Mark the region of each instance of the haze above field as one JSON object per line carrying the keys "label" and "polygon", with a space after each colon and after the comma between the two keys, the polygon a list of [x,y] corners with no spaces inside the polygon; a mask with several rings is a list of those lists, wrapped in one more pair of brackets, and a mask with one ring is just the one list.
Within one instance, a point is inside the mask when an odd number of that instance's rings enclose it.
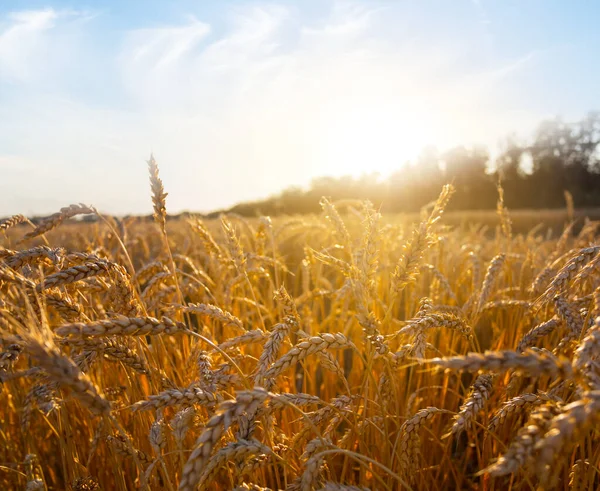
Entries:
{"label": "haze above field", "polygon": [[83,9],[79,1],[2,1],[0,11],[0,217],[13,213],[48,214],[70,203],[85,201],[108,213],[150,213],[145,160],[153,150],[161,169],[169,212],[216,209],[276,193],[291,185],[306,185],[315,177],[376,171],[387,174],[415,156],[425,144],[435,144],[442,150],[458,144],[482,143],[492,148],[511,130],[527,136],[542,119],[559,113],[569,121],[600,107],[600,69],[594,57],[600,47],[600,3],[552,1],[511,1],[333,2],[320,0],[297,2],[89,1]]}

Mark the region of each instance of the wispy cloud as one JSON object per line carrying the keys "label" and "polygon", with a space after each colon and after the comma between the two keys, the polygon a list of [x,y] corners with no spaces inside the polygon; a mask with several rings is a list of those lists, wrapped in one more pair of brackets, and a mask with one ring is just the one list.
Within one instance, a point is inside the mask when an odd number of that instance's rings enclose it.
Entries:
{"label": "wispy cloud", "polygon": [[58,15],[52,8],[38,11],[28,11],[9,14],[7,22],[9,26],[0,33],[0,75],[22,81],[27,79],[32,74],[33,64],[39,61],[45,50],[45,39],[49,30],[54,27]]}
{"label": "wispy cloud", "polygon": [[32,10],[9,13],[0,23],[0,82],[25,83],[30,83],[50,75],[58,74],[64,67],[64,62],[70,58],[75,50],[77,38],[82,23],[93,19],[95,14],[71,10],[57,10],[50,8],[39,10]]}
{"label": "wispy cloud", "polygon": [[157,69],[175,63],[195,48],[198,44],[210,31],[210,26],[192,18],[188,24],[183,26],[163,27],[151,29],[138,29],[128,34],[124,56],[126,61],[145,64],[146,68]]}

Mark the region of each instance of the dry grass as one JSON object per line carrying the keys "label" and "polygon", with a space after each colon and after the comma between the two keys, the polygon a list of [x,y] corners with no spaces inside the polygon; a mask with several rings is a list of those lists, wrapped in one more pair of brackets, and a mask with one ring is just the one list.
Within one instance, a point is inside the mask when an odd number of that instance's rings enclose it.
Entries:
{"label": "dry grass", "polygon": [[[600,249],[596,241],[597,223],[562,223],[565,233],[546,234],[537,227],[523,233],[521,217],[510,213],[500,195],[497,215],[490,227],[458,225],[459,215],[442,215],[453,191],[449,186],[415,223],[379,214],[368,202],[337,204],[323,198],[323,215],[291,219],[243,219],[232,214],[217,221],[166,221],[166,196],[154,158],[148,163],[156,223],[101,217],[93,207],[73,204],[26,233],[17,224],[29,221],[20,214],[0,223],[0,376],[1,380],[0,489],[141,489],[440,490],[450,489],[513,490],[595,488],[599,486],[600,341]],[[99,215],[96,224],[72,223],[67,219],[80,213]]]}

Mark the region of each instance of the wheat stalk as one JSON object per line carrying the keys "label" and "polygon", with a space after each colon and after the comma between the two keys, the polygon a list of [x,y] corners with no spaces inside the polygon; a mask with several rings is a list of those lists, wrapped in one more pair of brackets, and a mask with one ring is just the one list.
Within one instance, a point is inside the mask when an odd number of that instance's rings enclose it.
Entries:
{"label": "wheat stalk", "polygon": [[168,193],[165,193],[162,181],[159,176],[159,168],[152,154],[148,162],[147,161],[154,212],[154,220],[159,226],[162,232],[165,233],[166,223],[166,197]]}
{"label": "wheat stalk", "polygon": [[132,406],[133,411],[153,410],[161,409],[165,407],[176,406],[192,406],[196,404],[202,405],[208,407],[213,407],[217,405],[222,398],[218,395],[194,386],[183,389],[169,389],[155,395],[150,395],[146,401],[139,401]]}
{"label": "wheat stalk", "polygon": [[36,226],[34,230],[26,234],[21,240],[21,242],[28,240],[46,233],[51,230],[57,227],[65,220],[81,214],[95,214],[98,212],[92,207],[81,203],[77,205],[75,204],[63,208],[58,212],[45,219]]}
{"label": "wheat stalk", "polygon": [[185,465],[179,486],[179,491],[193,491],[198,486],[205,466],[208,461],[213,449],[223,434],[239,416],[246,412],[251,413],[265,402],[270,395],[265,390],[257,388],[251,391],[238,392],[236,399],[221,403],[216,414],[207,422],[203,431],[196,441],[194,450]]}
{"label": "wheat stalk", "polygon": [[55,333],[60,336],[94,336],[98,337],[111,336],[141,336],[165,334],[175,334],[186,330],[186,326],[180,322],[173,321],[167,317],[163,317],[159,320],[151,317],[127,317],[121,316],[117,318],[87,323],[76,323],[63,325],[55,330]]}
{"label": "wheat stalk", "polygon": [[504,371],[512,369],[518,370],[529,375],[542,375],[559,376],[567,379],[571,377],[573,372],[570,361],[559,359],[549,354],[542,352],[527,351],[523,353],[518,353],[511,351],[501,351],[493,352],[489,351],[482,354],[478,353],[471,353],[465,356],[442,358],[432,358],[429,362],[447,369],[470,371],[488,370],[493,371]]}
{"label": "wheat stalk", "polygon": [[4,230],[4,231],[21,223],[27,222],[28,221],[26,217],[20,214],[17,214],[0,221],[0,231]]}

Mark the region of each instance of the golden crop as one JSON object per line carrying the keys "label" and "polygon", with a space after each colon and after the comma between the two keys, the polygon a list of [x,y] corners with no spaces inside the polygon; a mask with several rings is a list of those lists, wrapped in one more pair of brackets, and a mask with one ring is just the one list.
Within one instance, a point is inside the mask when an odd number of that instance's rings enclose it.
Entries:
{"label": "golden crop", "polygon": [[[445,226],[442,214],[454,190],[448,185],[415,225],[382,215],[368,203],[348,202],[338,204],[322,199],[322,216],[247,220],[233,214],[214,221],[189,220],[167,221],[164,191],[154,159],[149,164],[156,223],[102,216],[92,206],[71,205],[24,233],[26,218],[19,215],[0,223],[4,248],[0,249],[0,488],[5,489],[180,489],[299,490],[596,489],[600,447],[595,427],[600,415],[600,282],[600,246],[596,245],[598,223],[566,224],[563,234],[555,238],[537,229],[517,236],[501,198],[495,233],[483,227]],[[79,214],[98,215],[96,223],[66,222]]]}

